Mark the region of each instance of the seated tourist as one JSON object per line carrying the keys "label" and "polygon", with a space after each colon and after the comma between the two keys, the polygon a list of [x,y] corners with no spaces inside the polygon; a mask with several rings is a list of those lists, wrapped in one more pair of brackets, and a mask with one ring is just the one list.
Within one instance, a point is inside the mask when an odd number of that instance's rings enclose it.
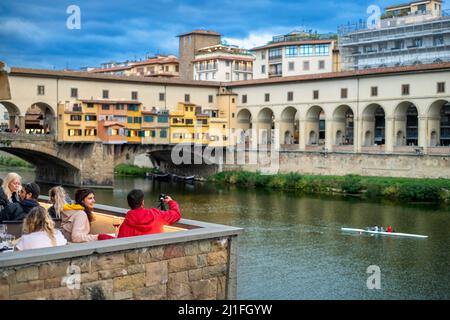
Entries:
{"label": "seated tourist", "polygon": [[0,210],[4,209],[9,203],[20,202],[19,193],[21,186],[21,178],[18,174],[14,173],[8,173],[5,178],[5,179],[1,181],[0,194]]}
{"label": "seated tourist", "polygon": [[42,248],[59,246],[67,244],[67,241],[59,230],[55,229],[54,224],[46,209],[40,206],[37,206],[30,210],[23,223],[23,234],[16,245],[16,250],[24,250]]}
{"label": "seated tourist", "polygon": [[164,211],[154,208],[146,209],[144,206],[144,194],[142,190],[133,190],[128,194],[127,199],[128,203],[131,210],[127,212],[125,219],[119,228],[118,238],[152,234],[163,232],[164,225],[170,225],[180,220],[181,216],[178,204],[168,196],[163,200],[169,205],[169,211]]}
{"label": "seated tourist", "polygon": [[64,189],[60,186],[52,187],[49,191],[49,201],[52,205],[48,210],[48,212],[52,219],[61,219],[61,215],[65,204],[70,204],[73,202],[72,201]]}
{"label": "seated tourist", "polygon": [[64,204],[62,213],[61,214],[61,227],[64,235],[68,241],[77,243],[94,241],[98,240],[98,235],[90,234],[90,227],[91,223],[94,219],[93,212],[95,201],[95,196],[93,191],[89,189],[78,189],[75,194],[75,204]]}
{"label": "seated tourist", "polygon": [[33,183],[28,183],[21,188],[19,195],[21,200],[18,202],[11,203],[7,205],[7,207],[0,211],[0,222],[7,220],[23,220],[30,211],[35,207],[40,206],[37,200],[40,194],[40,188],[37,184],[32,182]]}

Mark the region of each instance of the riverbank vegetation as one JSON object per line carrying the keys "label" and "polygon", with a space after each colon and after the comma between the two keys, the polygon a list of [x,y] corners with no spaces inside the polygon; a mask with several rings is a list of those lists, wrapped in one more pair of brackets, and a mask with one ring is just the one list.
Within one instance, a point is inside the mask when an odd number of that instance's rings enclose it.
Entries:
{"label": "riverbank vegetation", "polygon": [[264,175],[260,173],[248,172],[231,172],[222,172],[210,177],[208,181],[230,184],[248,188],[249,187],[291,191],[310,194],[331,194],[335,193],[359,196],[363,198],[376,198],[393,200],[397,201],[420,202],[443,202],[450,203],[450,179],[420,179],[404,178],[382,177],[371,177],[354,175],[338,176],[323,176],[303,175],[295,173],[270,175]]}
{"label": "riverbank vegetation", "polygon": [[115,175],[122,176],[143,177],[145,177],[147,172],[151,172],[153,173],[157,171],[157,169],[153,168],[142,167],[134,165],[124,164],[119,164],[114,168]]}
{"label": "riverbank vegetation", "polygon": [[13,168],[22,168],[29,169],[34,168],[31,164],[17,157],[13,156],[4,156],[0,155],[0,167]]}

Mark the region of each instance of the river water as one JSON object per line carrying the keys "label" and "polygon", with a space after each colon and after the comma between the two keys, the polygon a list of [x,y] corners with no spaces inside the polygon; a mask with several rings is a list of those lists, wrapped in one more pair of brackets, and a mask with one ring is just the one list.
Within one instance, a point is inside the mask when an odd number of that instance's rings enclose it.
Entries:
{"label": "river water", "polygon": [[[428,204],[398,204],[362,201],[354,198],[301,196],[275,192],[243,189],[200,183],[194,185],[159,182],[138,178],[116,178],[114,190],[95,189],[97,203],[126,207],[126,194],[133,188],[144,189],[146,206],[156,206],[159,193],[167,193],[178,201],[184,218],[235,226],[245,228],[245,233],[239,238],[238,253],[238,299],[450,299],[450,209]],[[340,227],[362,228],[372,225],[390,225],[400,232],[429,235],[429,239],[400,238],[342,233]],[[380,273],[378,278],[369,283],[380,284],[380,289],[368,289],[367,282],[369,277],[374,278],[378,274],[366,273],[369,266],[379,266]],[[34,172],[19,172],[26,182],[34,180]],[[50,186],[42,186],[44,195]],[[0,171],[0,177],[4,178],[5,172]],[[74,189],[68,188],[72,196]]]}

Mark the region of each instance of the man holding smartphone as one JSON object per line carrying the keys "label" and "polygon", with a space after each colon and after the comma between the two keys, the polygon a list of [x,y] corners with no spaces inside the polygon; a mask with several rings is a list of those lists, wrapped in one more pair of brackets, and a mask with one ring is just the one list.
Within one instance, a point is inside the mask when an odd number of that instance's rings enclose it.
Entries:
{"label": "man holding smartphone", "polygon": [[166,211],[153,208],[146,209],[144,202],[144,194],[142,190],[134,189],[127,196],[128,203],[131,210],[127,212],[125,219],[121,225],[119,230],[118,237],[119,238],[143,235],[159,233],[163,232],[164,225],[170,225],[178,222],[181,218],[181,212],[180,214],[178,203],[173,200],[170,196],[165,196],[164,201],[168,206],[170,208]]}

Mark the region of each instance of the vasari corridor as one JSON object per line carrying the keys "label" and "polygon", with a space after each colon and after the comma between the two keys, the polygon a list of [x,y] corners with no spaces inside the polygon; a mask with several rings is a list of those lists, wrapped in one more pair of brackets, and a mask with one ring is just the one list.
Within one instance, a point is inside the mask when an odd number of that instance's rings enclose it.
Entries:
{"label": "vasari corridor", "polygon": [[0,300],[154,300],[169,300],[178,304],[164,306],[168,312],[186,317],[255,316],[276,315],[278,300],[450,300],[450,56],[450,4],[443,0],[410,1],[341,1],[338,8],[333,1],[279,1],[231,3],[217,11],[217,4],[194,0],[119,1],[112,3],[80,0],[73,4],[23,0],[0,4]]}

